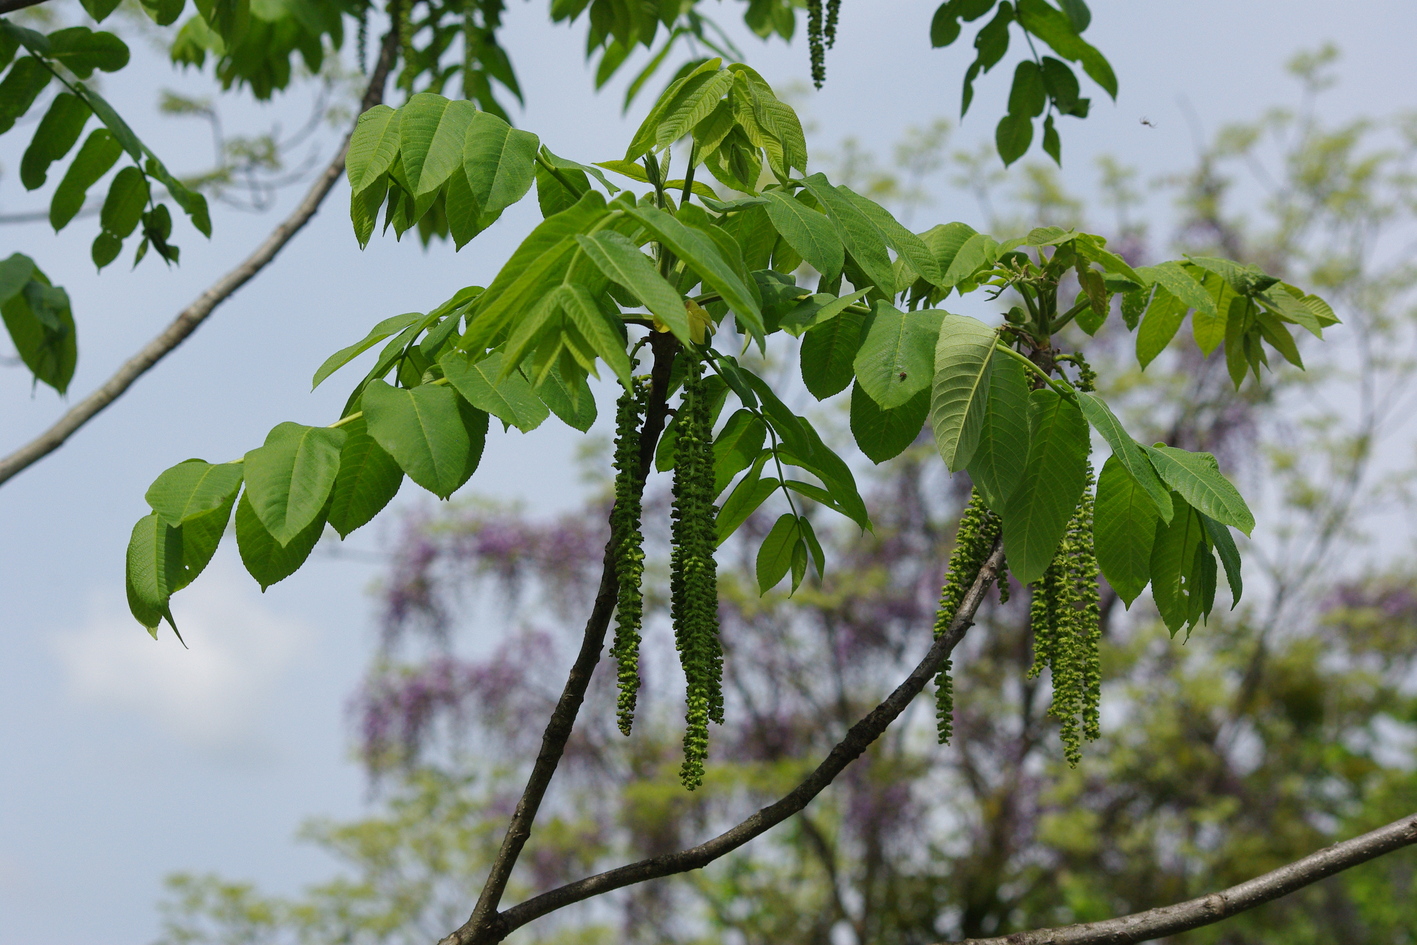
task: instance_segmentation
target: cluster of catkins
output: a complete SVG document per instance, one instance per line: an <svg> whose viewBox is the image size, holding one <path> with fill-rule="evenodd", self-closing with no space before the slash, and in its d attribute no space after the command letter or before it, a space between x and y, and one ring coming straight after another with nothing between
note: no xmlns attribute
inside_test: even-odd
<svg viewBox="0 0 1417 945"><path fill-rule="evenodd" d="M681 401L677 410L671 514L670 607L676 645L687 682L687 713L681 781L692 790L703 782L709 722L724 723L716 563L714 557L717 541L711 408L704 389L702 363L688 351ZM619 400L615 450L616 502L612 517L612 539L618 579L617 629L612 651L618 667L619 695L616 720L622 733L630 733L639 685L638 662L643 609L641 586L644 564L640 527L642 483L639 478L640 426L645 404L643 389L638 385Z"/></svg>
<svg viewBox="0 0 1417 945"><path fill-rule="evenodd" d="M1034 679L1046 665L1051 670L1053 695L1050 713L1059 721L1066 760L1075 767L1081 757L1081 739L1093 740L1099 736L1100 663L1099 659L1100 627L1098 571L1093 542L1093 472L1089 464L1085 488L1058 549L1043 577L1033 585L1029 621L1034 639L1034 662L1027 675Z"/></svg>
<svg viewBox="0 0 1417 945"><path fill-rule="evenodd" d="M966 593L992 551L1001 533L1001 521L995 513L988 509L977 491L972 493L958 526L955 547L950 558L934 625L934 637L938 639L948 631L956 616ZM941 744L947 743L952 735L953 706L952 661L946 659L936 676L936 709L938 738ZM1007 578L1001 570L999 577L1000 595L1007 599Z"/></svg>
<svg viewBox="0 0 1417 945"><path fill-rule="evenodd" d="M834 45L839 17L840 0L811 0L807 0L808 18L808 38L813 82L815 87L820 89L825 81L825 51Z"/></svg>

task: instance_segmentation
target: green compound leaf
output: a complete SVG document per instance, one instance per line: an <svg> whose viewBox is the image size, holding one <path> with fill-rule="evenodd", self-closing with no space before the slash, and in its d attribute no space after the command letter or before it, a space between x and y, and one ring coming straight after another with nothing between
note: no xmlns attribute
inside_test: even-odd
<svg viewBox="0 0 1417 945"><path fill-rule="evenodd" d="M1215 457L1210 453L1188 451L1163 445L1145 448L1154 468L1162 480L1197 510L1225 525L1235 527L1248 536L1255 525L1254 517L1239 492L1220 471Z"/></svg>
<svg viewBox="0 0 1417 945"><path fill-rule="evenodd" d="M853 436L864 454L877 465L904 452L918 437L928 417L930 404L929 390L922 390L904 404L885 410L864 391L858 381L852 388L850 411L850 425Z"/></svg>
<svg viewBox="0 0 1417 945"><path fill-rule="evenodd" d="M1049 387L1031 392L1029 398L1030 447L1022 482L1006 504L1003 519L1004 546L1010 570L1021 583L1031 583L1041 578L1052 559L1084 488L1090 443L1087 424L1078 406Z"/></svg>
<svg viewBox="0 0 1417 945"><path fill-rule="evenodd" d="M1202 513L1198 513L1209 538L1223 565L1232 597L1232 610L1237 606L1243 592L1243 584L1241 572L1241 558L1233 537L1230 533L1228 527Z"/></svg>
<svg viewBox="0 0 1417 945"><path fill-rule="evenodd" d="M243 465L234 463L212 464L200 459L189 459L170 468L159 475L146 492L145 498L149 505L169 526L177 527L192 519L209 513L233 499L244 478Z"/></svg>
<svg viewBox="0 0 1417 945"><path fill-rule="evenodd" d="M1169 522L1172 516L1170 490L1156 473L1145 447L1133 440L1105 402L1096 393L1082 392L1078 396L1080 406L1089 423L1107 442L1113 453L1152 500L1162 519Z"/></svg>
<svg viewBox="0 0 1417 945"><path fill-rule="evenodd" d="M62 178L51 200L49 220L56 232L62 230L82 208L88 189L109 171L123 152L122 146L107 129L101 128L90 133Z"/></svg>
<svg viewBox="0 0 1417 945"><path fill-rule="evenodd" d="M930 386L936 369L937 345L945 312L931 309L903 312L885 302L877 301L874 306L872 323L853 362L853 370L862 388L884 409L901 406Z"/></svg>
<svg viewBox="0 0 1417 945"><path fill-rule="evenodd" d="M0 134L9 131L19 117L25 114L52 77L52 73L37 59L32 56L26 56L16 61L0 83ZM9 22L1 21L7 27Z"/></svg>
<svg viewBox="0 0 1417 945"><path fill-rule="evenodd" d="M155 512L139 519L132 530L126 556L126 588L130 610L135 618L155 637L157 628L164 617L176 629L170 610L169 598L182 579L182 539L180 530L168 527Z"/></svg>
<svg viewBox="0 0 1417 945"><path fill-rule="evenodd" d="M61 288L52 286L47 278L26 255L14 254L0 265L0 314L17 352L36 380L47 384L63 395L72 378L77 360L76 330L67 293Z"/></svg>
<svg viewBox="0 0 1417 945"><path fill-rule="evenodd" d="M761 452L748 471L730 493L719 509L715 522L717 540L720 545L755 511L779 488L778 480L761 478L762 470L772 454L769 448Z"/></svg>
<svg viewBox="0 0 1417 945"><path fill-rule="evenodd" d="M503 376L505 366L501 352L494 352L481 360L470 363L462 354L450 352L439 361L451 385L472 405L495 416L505 424L529 433L536 428L549 416L549 409L537 395L527 380L518 372L514 371Z"/></svg>
<svg viewBox="0 0 1417 945"><path fill-rule="evenodd" d="M719 294L733 312L744 330L761 339L765 331L760 307L754 293L723 256L717 244L705 233L687 226L663 211L650 207L640 207L625 211L642 224L700 276L706 286Z"/></svg>
<svg viewBox="0 0 1417 945"><path fill-rule="evenodd" d="M780 583L792 567L794 554L799 545L805 545L804 537L799 517L791 513L784 513L777 520L765 538L756 557L755 569L760 591L763 595Z"/></svg>
<svg viewBox="0 0 1417 945"><path fill-rule="evenodd" d="M346 173L351 189L352 198L356 198L389 171L399 151L399 132L401 113L387 105L380 104L361 114L351 138L346 161Z"/></svg>
<svg viewBox="0 0 1417 945"><path fill-rule="evenodd" d="M423 313L414 312L391 317L378 322L363 339L336 352L326 359L312 377L312 390L316 388L333 373L379 342L426 318Z"/></svg>
<svg viewBox="0 0 1417 945"><path fill-rule="evenodd" d="M344 425L347 437L341 450L339 471L331 492L327 521L344 538L367 523L393 499L402 484L404 474L398 463L368 434L366 421L361 416Z"/></svg>
<svg viewBox="0 0 1417 945"><path fill-rule="evenodd" d="M84 27L71 27L48 34L48 55L53 61L63 64L80 79L88 79L95 69L112 73L120 70L128 64L130 54L127 45L113 33L92 31Z"/></svg>
<svg viewBox="0 0 1417 945"><path fill-rule="evenodd" d="M1179 329L1188 308L1187 304L1173 295L1158 283L1152 300L1145 313L1137 334L1136 345L1136 355L1139 363L1144 370L1168 345Z"/></svg>
<svg viewBox="0 0 1417 945"><path fill-rule="evenodd" d="M46 182L49 166L66 155L77 141L85 124L92 113L86 104L79 98L66 92L56 96L41 121L30 144L22 157L20 168L20 179L26 190L35 190Z"/></svg>
<svg viewBox="0 0 1417 945"><path fill-rule="evenodd" d="M820 273L830 276L840 272L844 263L844 247L831 223L825 215L780 192L769 190L762 194L768 200L766 211L773 226L787 243L810 265Z"/></svg>
<svg viewBox="0 0 1417 945"><path fill-rule="evenodd" d="M715 439L713 446L715 483L714 496L719 496L737 474L750 467L762 451L767 432L765 423L758 415L743 407L731 415Z"/></svg>
<svg viewBox="0 0 1417 945"><path fill-rule="evenodd" d="M472 118L465 135L462 158L464 173L472 195L482 209L484 219L489 222L528 193L534 180L535 158L541 143L538 136L530 132L514 129L495 115L479 111Z"/></svg>
<svg viewBox="0 0 1417 945"><path fill-rule="evenodd" d="M850 386L854 373L854 361L861 346L865 315L844 311L835 317L815 325L804 334L800 357L801 376L810 393L819 400L835 395Z"/></svg>
<svg viewBox="0 0 1417 945"><path fill-rule="evenodd" d="M803 183L808 191L818 202L834 228L840 241L868 279L886 297L894 296L896 289L892 265L887 250L886 240L881 231L845 193L830 184L825 176L819 173L804 179Z"/></svg>
<svg viewBox="0 0 1417 945"><path fill-rule="evenodd" d="M659 273L652 260L624 235L613 231L602 231L592 235L576 235L581 249L607 278L627 289L684 344L690 344L693 339L684 299Z"/></svg>
<svg viewBox="0 0 1417 945"><path fill-rule="evenodd" d="M369 433L398 463L413 481L441 498L448 498L465 480L472 445L459 408L459 395L448 386L423 385L409 390L397 389L381 380L373 380L365 390L362 403Z"/></svg>
<svg viewBox="0 0 1417 945"><path fill-rule="evenodd" d="M345 430L283 422L271 430L262 446L245 454L246 501L259 516L265 529L281 544L289 543L316 519L321 520L338 472L341 449L346 439Z"/></svg>
<svg viewBox="0 0 1417 945"><path fill-rule="evenodd" d="M285 543L278 542L267 529L253 507L248 493L243 493L236 507L235 527L239 553L244 565L263 591L292 574L301 567L320 538L326 523L326 517L324 509L298 533Z"/></svg>
<svg viewBox="0 0 1417 945"><path fill-rule="evenodd" d="M1202 555L1210 557L1205 542L1205 531L1199 516L1179 494L1172 497L1176 508L1171 524L1158 524L1150 562L1152 596L1162 618L1172 636L1189 623L1193 625L1192 612L1202 590L1202 574L1198 573L1197 560Z"/></svg>
<svg viewBox="0 0 1417 945"><path fill-rule="evenodd" d="M966 468L977 447L989 396L990 376L996 332L976 319L952 314L941 323L934 358L934 372L930 416L937 447L951 472Z"/></svg>
<svg viewBox="0 0 1417 945"><path fill-rule="evenodd" d="M182 555L182 576L173 590L181 590L196 580L210 562L225 532L237 500L234 490L221 505L205 513L191 517L177 530L181 533Z"/></svg>
<svg viewBox="0 0 1417 945"><path fill-rule="evenodd" d="M1151 576L1150 564L1159 516L1153 499L1114 454L1104 465L1097 486L1094 532L1098 564L1104 576L1128 607L1144 590Z"/></svg>
<svg viewBox="0 0 1417 945"><path fill-rule="evenodd" d="M1029 393L1026 369L1014 358L996 349L992 352L988 400L979 434L978 444L966 468L987 506L996 512L1002 511L1022 480L1026 465L1029 443L1028 411Z"/></svg>

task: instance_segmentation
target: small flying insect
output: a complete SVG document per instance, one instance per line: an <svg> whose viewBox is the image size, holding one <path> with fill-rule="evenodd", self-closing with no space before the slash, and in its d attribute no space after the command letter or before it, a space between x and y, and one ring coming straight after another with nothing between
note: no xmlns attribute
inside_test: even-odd
<svg viewBox="0 0 1417 945"><path fill-rule="evenodd" d="M1148 118L1144 116L1140 118L1140 124L1150 128L1154 128L1157 126Z"/></svg>

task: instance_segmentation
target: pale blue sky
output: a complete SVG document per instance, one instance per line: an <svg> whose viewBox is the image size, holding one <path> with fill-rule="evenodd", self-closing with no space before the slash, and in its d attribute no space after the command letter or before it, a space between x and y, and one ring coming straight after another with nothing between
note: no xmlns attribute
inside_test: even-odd
<svg viewBox="0 0 1417 945"><path fill-rule="evenodd" d="M140 945L155 937L161 876L173 870L211 870L285 890L329 874L328 860L291 840L306 815L356 815L367 801L358 771L348 760L344 705L371 646L370 564L321 554L296 576L261 595L226 546L209 572L174 604L193 650L183 652L168 634L156 645L125 615L122 553L148 483L159 470L190 455L220 461L240 455L278 421L328 422L344 400L342 375L311 396L307 378L325 356L389 314L432 306L462 285L482 281L534 218L534 202L518 209L461 253L378 239L362 254L353 243L342 188L272 267L221 309L190 341L61 450L0 490L0 945ZM1152 175L1183 168L1195 151L1180 97L1184 96L1207 129L1295 99L1282 65L1292 53L1332 40L1342 48L1341 85L1323 99L1327 116L1385 115L1416 106L1417 63L1410 53L1417 13L1410 3L1192 2L1096 2L1089 38L1109 55L1122 84L1117 105L1094 93L1093 118L1065 124L1066 177L1082 189L1094 178L1091 157L1108 152ZM117 264L96 278L86 260L93 224L82 220L58 237L41 225L0 227L0 255L23 249L69 290L79 320L82 357L72 390L81 397L262 236L276 217L219 212L210 244L178 225L184 265L169 273L151 259L134 273ZM847 0L825 91L807 96L804 109L819 128L818 147L853 135L884 154L908 125L956 115L964 51L931 52L925 32L935 4L900 0ZM538 2L512 5L506 36L527 92L528 109L518 120L560 153L586 161L617 157L629 128L620 117L618 88L596 98L580 54L582 30L551 29ZM533 435L495 435L470 491L566 507L579 495L572 459L576 438L553 422ZM57 417L62 405L48 388L31 394L22 370L0 370L0 451L7 452ZM203 130L129 106L141 134L177 169L199 166L183 149L207 148ZM800 81L806 75L806 50L743 40L748 59L772 82ZM1003 69L981 81L981 95L957 140L966 144L989 136L1008 79ZM12 133L0 153L0 214L42 207L46 196L21 192L12 174L23 138ZM145 65L107 86L122 99L147 103L160 85L200 86L157 65ZM915 225L979 217L969 197L946 193ZM240 110L247 122L299 121L303 103ZM376 553L391 535L388 514L348 543ZM433 503L408 483L398 505Z"/></svg>

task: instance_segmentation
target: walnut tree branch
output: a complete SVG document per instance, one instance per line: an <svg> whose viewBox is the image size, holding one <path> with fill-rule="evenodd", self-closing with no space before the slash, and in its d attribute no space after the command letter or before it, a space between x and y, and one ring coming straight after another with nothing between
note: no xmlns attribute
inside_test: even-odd
<svg viewBox="0 0 1417 945"><path fill-rule="evenodd" d="M1403 847L1417 843L1417 813L1355 838L1329 846L1311 855L1228 889L1183 902L1098 922L1021 932L994 938L964 940L953 945L1131 945L1212 924L1281 897L1313 883Z"/></svg>
<svg viewBox="0 0 1417 945"><path fill-rule="evenodd" d="M30 7L38 5L47 0L0 0L0 15L9 14Z"/></svg>
<svg viewBox="0 0 1417 945"><path fill-rule="evenodd" d="M947 631L939 637L913 671L884 701L856 723L811 774L789 793L718 836L693 847L619 867L545 892L490 918L483 938L462 937L462 928L444 941L444 945L493 942L535 919L569 905L626 886L698 869L738 848L802 810L889 727L921 691L963 637L1005 559L1001 540L996 539L993 549L975 577Z"/></svg>
<svg viewBox="0 0 1417 945"><path fill-rule="evenodd" d="M44 432L0 461L0 485L61 446L76 431L123 394L136 381L195 331L214 310L267 266L314 215L343 172L349 141L348 135L335 156L313 183L303 200L244 261L216 281L185 309L160 333L133 355L103 384L71 408ZM392 31L384 38L380 54L361 104L361 113L382 101L385 83L398 49L397 31Z"/></svg>
<svg viewBox="0 0 1417 945"><path fill-rule="evenodd" d="M570 737L592 675L602 653L609 623L616 605L618 588L614 536L607 542L599 588L584 631L582 644L558 701L544 730L541 748L476 905L469 919L439 945L452 945L500 941L511 929L504 928L497 908ZM650 334L650 342L654 357L649 402L641 434L637 487L642 490L653 463L655 447L666 421L670 371L679 344L669 334Z"/></svg>

